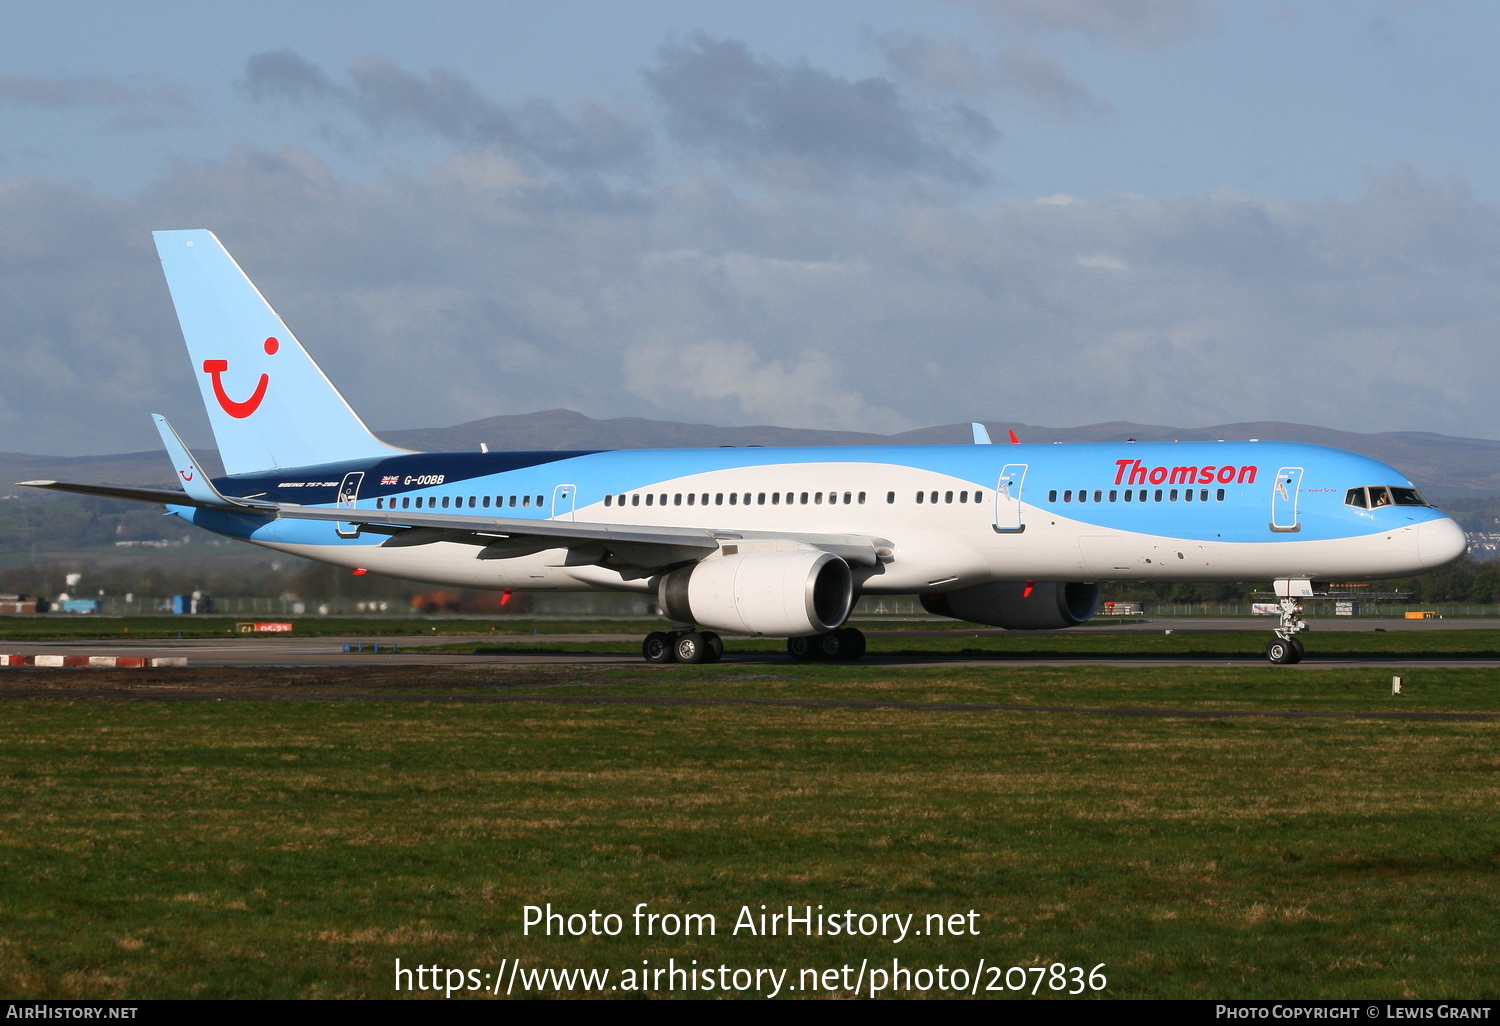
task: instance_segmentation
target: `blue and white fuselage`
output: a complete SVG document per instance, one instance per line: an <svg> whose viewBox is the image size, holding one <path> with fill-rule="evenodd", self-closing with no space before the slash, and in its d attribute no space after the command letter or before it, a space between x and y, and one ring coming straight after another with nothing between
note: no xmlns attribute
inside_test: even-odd
<svg viewBox="0 0 1500 1026"><path fill-rule="evenodd" d="M156 502L206 530L296 555L416 580L491 589L620 589L652 592L680 630L648 637L644 652L653 661L715 659L722 645L714 631L787 636L792 654L858 657L863 635L843 625L860 593L916 593L932 613L1018 629L1069 627L1091 616L1103 581L1277 581L1283 620L1268 654L1276 662L1300 658L1296 596L1310 594L1312 579L1375 579L1424 572L1456 559L1466 550L1463 532L1393 469L1368 457L1318 446L1272 442L993 446L979 427L973 445L558 452L409 453L376 439L211 232L156 232L157 246L227 475L209 482L164 417L155 420L183 491L34 482L37 486Z"/></svg>
<svg viewBox="0 0 1500 1026"><path fill-rule="evenodd" d="M1327 447L1279 442L1066 444L1062 445L937 446L416 454L217 479L223 494L338 510L340 488L355 480L352 507L367 515L388 511L701 529L732 540L748 532L787 535L862 535L885 540L888 557L857 572L862 592L903 593L966 587L992 581L1219 581L1285 577L1371 579L1417 573L1449 562L1464 549L1464 534L1443 512L1424 504L1352 505L1350 491L1374 486L1412 490L1411 482L1380 461ZM439 540L420 546L387 547L390 537L361 532L345 538L330 522L236 517L216 510L179 508L179 514L205 528L309 558L467 588L651 588L648 578L578 563L562 545L503 560L475 559L475 545Z"/></svg>

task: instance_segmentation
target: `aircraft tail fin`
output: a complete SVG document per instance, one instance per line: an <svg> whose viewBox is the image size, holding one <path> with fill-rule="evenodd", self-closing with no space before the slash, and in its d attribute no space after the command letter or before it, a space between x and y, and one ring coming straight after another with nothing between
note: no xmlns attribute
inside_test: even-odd
<svg viewBox="0 0 1500 1026"><path fill-rule="evenodd" d="M372 434L212 233L198 229L152 232L226 473L230 474L386 456L404 451L383 443Z"/></svg>

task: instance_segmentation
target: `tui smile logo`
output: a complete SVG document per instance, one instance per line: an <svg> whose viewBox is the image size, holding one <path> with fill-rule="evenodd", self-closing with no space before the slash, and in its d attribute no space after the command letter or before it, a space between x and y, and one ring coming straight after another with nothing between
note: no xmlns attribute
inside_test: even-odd
<svg viewBox="0 0 1500 1026"><path fill-rule="evenodd" d="M221 376L228 369L228 360L204 360L203 371L211 377L214 395L222 409L231 416L241 420L254 414L264 398L269 382L268 374L262 373L252 394L248 399L241 401L232 400L224 388ZM264 352L268 355L273 355L278 351L279 345L277 338L268 337L263 344Z"/></svg>

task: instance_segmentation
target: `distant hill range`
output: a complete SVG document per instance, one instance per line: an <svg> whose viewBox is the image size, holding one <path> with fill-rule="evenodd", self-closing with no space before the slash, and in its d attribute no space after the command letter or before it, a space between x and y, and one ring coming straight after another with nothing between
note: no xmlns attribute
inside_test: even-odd
<svg viewBox="0 0 1500 1026"><path fill-rule="evenodd" d="M380 436L395 446L422 451L475 451L484 443L492 450L524 450L839 445L968 443L972 438L968 423L924 428L887 436L870 433L769 427L724 427L628 418L597 420L573 411L561 409L528 414L499 416L443 428L382 432ZM1455 437L1423 432L1356 433L1299 424L1261 421L1190 429L1117 422L1070 428L1055 428L991 421L986 425L996 442L1003 445L1009 428L1025 442L1183 441L1264 439L1315 443L1366 454L1397 467L1436 501L1500 495L1500 441ZM0 453L0 492L11 494L10 482L38 479L171 487L172 474L164 452L147 452L104 456L60 457ZM196 453L212 474L223 472L215 451Z"/></svg>

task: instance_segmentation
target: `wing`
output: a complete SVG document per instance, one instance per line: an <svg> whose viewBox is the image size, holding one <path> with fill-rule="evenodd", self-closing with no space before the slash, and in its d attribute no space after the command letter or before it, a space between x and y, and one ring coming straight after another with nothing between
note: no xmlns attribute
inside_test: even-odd
<svg viewBox="0 0 1500 1026"><path fill-rule="evenodd" d="M275 508L282 518L362 524L362 531L391 535L382 545L394 547L449 541L484 546L477 558L507 558L558 546L584 551L604 549L596 561L613 561L650 570L696 560L716 551L725 541L778 539L799 542L827 551L852 563L872 566L891 557L890 542L864 535L750 531L646 525L613 524L533 519L480 517L430 512L311 507L282 503Z"/></svg>

